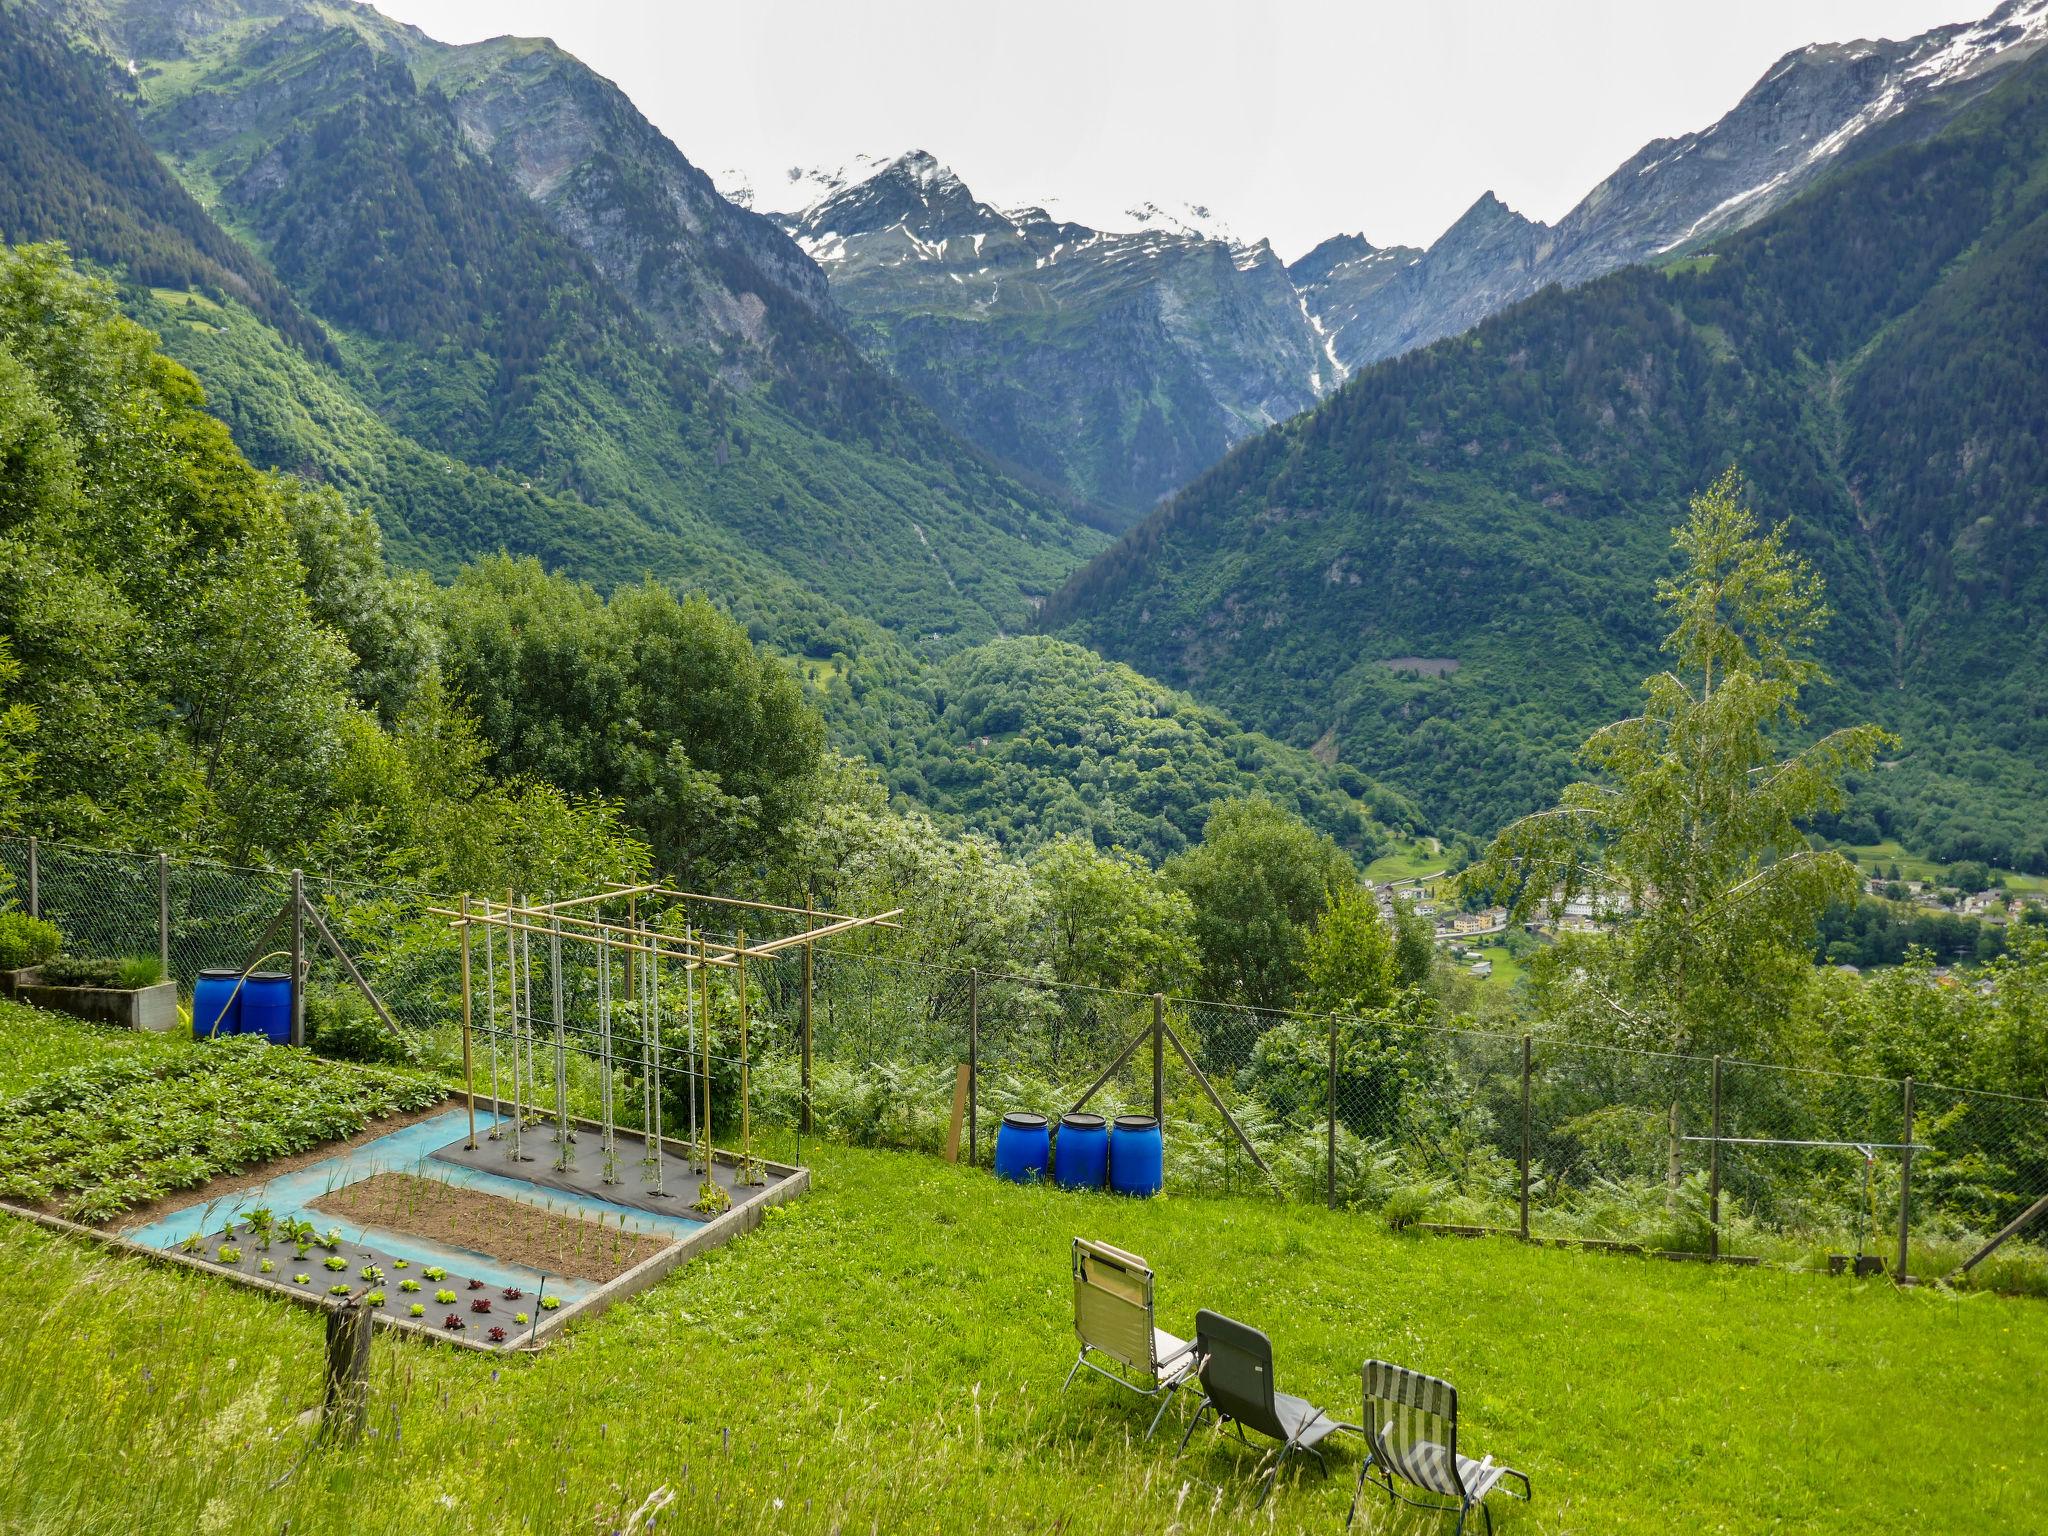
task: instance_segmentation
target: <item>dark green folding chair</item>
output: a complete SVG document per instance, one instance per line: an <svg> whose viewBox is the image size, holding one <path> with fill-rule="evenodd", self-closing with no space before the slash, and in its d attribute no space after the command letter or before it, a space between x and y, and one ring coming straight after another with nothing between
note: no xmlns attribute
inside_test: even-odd
<svg viewBox="0 0 2048 1536"><path fill-rule="evenodd" d="M1197 1374L1205 1395L1180 1444L1183 1453L1196 1426L1214 1412L1219 1429L1229 1422L1243 1444L1246 1427L1280 1443L1255 1505L1264 1503L1289 1457L1305 1453L1314 1456L1320 1469L1327 1471L1319 1443L1340 1428L1357 1433L1358 1427L1337 1421L1304 1399L1276 1390L1271 1344L1263 1332L1209 1310L1197 1312L1195 1348Z"/></svg>
<svg viewBox="0 0 2048 1536"><path fill-rule="evenodd" d="M1346 1526L1353 1520L1369 1474L1377 1468L1385 1492L1417 1507L1458 1512L1456 1531L1462 1533L1471 1508L1480 1507L1488 1536L1492 1533L1491 1512L1482 1501L1507 1478L1520 1482L1523 1500L1531 1498L1529 1479L1522 1473L1487 1459L1477 1461L1459 1454L1457 1440L1457 1392L1448 1382L1375 1359L1363 1367L1364 1430L1370 1453L1360 1472ZM1393 1483L1396 1476L1418 1489L1457 1504L1437 1503L1400 1494Z"/></svg>

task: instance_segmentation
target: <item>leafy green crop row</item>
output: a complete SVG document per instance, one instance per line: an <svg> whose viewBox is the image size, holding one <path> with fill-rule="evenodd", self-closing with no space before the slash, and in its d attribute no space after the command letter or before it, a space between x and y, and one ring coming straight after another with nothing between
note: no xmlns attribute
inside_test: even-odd
<svg viewBox="0 0 2048 1536"><path fill-rule="evenodd" d="M197 1187L218 1176L354 1134L375 1118L427 1107L445 1092L434 1082L405 1072L337 1064L249 1039L230 1038L163 1060L137 1056L96 1061L47 1074L0 1110L0 1197L39 1204L61 1199L64 1215L97 1224L173 1191Z"/></svg>

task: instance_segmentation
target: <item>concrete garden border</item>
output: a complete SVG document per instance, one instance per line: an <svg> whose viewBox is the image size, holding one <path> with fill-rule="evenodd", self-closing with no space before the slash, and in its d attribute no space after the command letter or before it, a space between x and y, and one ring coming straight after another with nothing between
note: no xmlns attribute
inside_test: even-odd
<svg viewBox="0 0 2048 1536"><path fill-rule="evenodd" d="M65 1014L81 1020L136 1031L167 1033L180 1026L176 981L168 979L143 988L133 989L48 985L41 983L39 970L13 972L12 996L22 1003Z"/></svg>

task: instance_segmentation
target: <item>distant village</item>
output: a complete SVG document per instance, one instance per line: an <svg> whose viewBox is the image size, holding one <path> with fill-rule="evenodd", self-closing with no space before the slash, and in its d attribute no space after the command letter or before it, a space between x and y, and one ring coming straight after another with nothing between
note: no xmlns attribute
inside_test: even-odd
<svg viewBox="0 0 2048 1536"><path fill-rule="evenodd" d="M1382 907L1390 913L1395 902L1403 902L1414 915L1431 919L1436 942L1477 979L1491 978L1495 966L1480 947L1488 941L1500 942L1516 927L1539 939L1554 939L1563 932L1598 932L1628 910L1626 897L1581 898L1565 903L1560 911L1543 910L1520 925L1510 925L1508 909L1495 905L1469 911L1452 903L1447 886L1451 873L1448 868L1382 883L1376 887ZM2035 920L2048 920L2048 889L2008 890L1992 872L1978 865L1959 865L1948 873L1965 875L1980 890L1938 880L1904 878L1894 863L1888 873L1866 874L1862 885L1867 896L1934 914L1970 919L2000 927L2031 913ZM1952 967L1939 966L1937 976L1950 975Z"/></svg>

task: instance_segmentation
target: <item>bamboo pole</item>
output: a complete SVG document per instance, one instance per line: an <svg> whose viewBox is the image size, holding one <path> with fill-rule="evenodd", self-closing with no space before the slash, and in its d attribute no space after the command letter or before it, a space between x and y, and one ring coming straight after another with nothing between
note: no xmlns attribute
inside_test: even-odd
<svg viewBox="0 0 2048 1536"><path fill-rule="evenodd" d="M736 930L738 968L736 976L740 1046L741 1147L737 1181L750 1186L765 1183L765 1176L754 1158L751 1147L750 1091L749 1011L746 972L747 950L744 927Z"/></svg>
<svg viewBox="0 0 2048 1536"><path fill-rule="evenodd" d="M500 1077L498 1020L496 1012L496 972L493 928L485 925L485 960L487 1028L490 1038L491 1064L491 1095L494 1118L486 1139L501 1140L502 1105Z"/></svg>
<svg viewBox="0 0 2048 1536"><path fill-rule="evenodd" d="M465 1149L474 1150L477 1145L475 1122L475 1100L472 1043L472 937L470 925L465 923L461 934L460 969L463 1071L467 1108L468 1132ZM460 900L466 915L470 899L465 893Z"/></svg>

